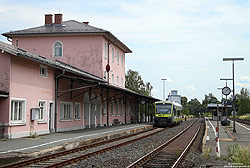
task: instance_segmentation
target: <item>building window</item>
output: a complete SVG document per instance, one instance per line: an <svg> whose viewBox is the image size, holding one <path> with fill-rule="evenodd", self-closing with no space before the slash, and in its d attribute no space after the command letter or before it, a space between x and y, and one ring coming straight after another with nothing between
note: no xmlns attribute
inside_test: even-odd
<svg viewBox="0 0 250 168"><path fill-rule="evenodd" d="M121 100L121 117L123 114L123 100Z"/></svg>
<svg viewBox="0 0 250 168"><path fill-rule="evenodd" d="M122 69L123 67L123 54L121 54L121 59Z"/></svg>
<svg viewBox="0 0 250 168"><path fill-rule="evenodd" d="M105 55L104 57L106 60L107 56L107 43L105 41Z"/></svg>
<svg viewBox="0 0 250 168"><path fill-rule="evenodd" d="M54 41L53 48L53 57L57 58L61 58L63 55L63 47L62 42L58 41L56 41L55 43Z"/></svg>
<svg viewBox="0 0 250 168"><path fill-rule="evenodd" d="M106 103L107 103L105 98L104 97L103 104L103 115L106 115Z"/></svg>
<svg viewBox="0 0 250 168"><path fill-rule="evenodd" d="M112 46L112 62L114 62L114 48Z"/></svg>
<svg viewBox="0 0 250 168"><path fill-rule="evenodd" d="M75 119L81 119L81 104L79 103L75 103Z"/></svg>
<svg viewBox="0 0 250 168"><path fill-rule="evenodd" d="M107 79L107 71L104 71L104 79Z"/></svg>
<svg viewBox="0 0 250 168"><path fill-rule="evenodd" d="M128 117L129 113L129 101L127 101L126 104L126 111L125 112Z"/></svg>
<svg viewBox="0 0 250 168"><path fill-rule="evenodd" d="M26 100L22 99L12 99L11 102L11 117L10 115L11 119L11 123L20 123L24 124L25 120L26 112Z"/></svg>
<svg viewBox="0 0 250 168"><path fill-rule="evenodd" d="M121 85L123 88L123 78L121 78Z"/></svg>
<svg viewBox="0 0 250 168"><path fill-rule="evenodd" d="M119 65L119 51L117 51L117 65Z"/></svg>
<svg viewBox="0 0 250 168"><path fill-rule="evenodd" d="M60 116L61 120L72 120L73 118L73 108L72 106L74 105L70 102L61 102L60 105Z"/></svg>
<svg viewBox="0 0 250 168"><path fill-rule="evenodd" d="M111 115L114 115L114 100L112 100L111 103Z"/></svg>
<svg viewBox="0 0 250 168"><path fill-rule="evenodd" d="M38 121L45 121L46 109L46 101L39 101L39 110L40 108L39 112Z"/></svg>
<svg viewBox="0 0 250 168"><path fill-rule="evenodd" d="M48 75L48 71L47 66L41 65L40 66L40 77L42 77L46 78Z"/></svg>
<svg viewBox="0 0 250 168"><path fill-rule="evenodd" d="M119 100L116 100L116 115L119 115Z"/></svg>
<svg viewBox="0 0 250 168"><path fill-rule="evenodd" d="M112 74L112 83L114 83L114 74Z"/></svg>
<svg viewBox="0 0 250 168"><path fill-rule="evenodd" d="M117 85L119 85L119 76L117 76Z"/></svg>

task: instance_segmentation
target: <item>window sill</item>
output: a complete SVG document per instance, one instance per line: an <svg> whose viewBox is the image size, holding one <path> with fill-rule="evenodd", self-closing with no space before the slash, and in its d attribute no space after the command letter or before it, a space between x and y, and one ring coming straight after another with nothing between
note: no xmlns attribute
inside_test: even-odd
<svg viewBox="0 0 250 168"><path fill-rule="evenodd" d="M72 119L62 119L59 121L64 122L75 121Z"/></svg>
<svg viewBox="0 0 250 168"><path fill-rule="evenodd" d="M42 76L40 75L41 78L47 79L47 76Z"/></svg>
<svg viewBox="0 0 250 168"><path fill-rule="evenodd" d="M38 121L38 124L47 124L47 121Z"/></svg>
<svg viewBox="0 0 250 168"><path fill-rule="evenodd" d="M26 125L26 122L14 122L9 124L11 125L9 126L17 126Z"/></svg>
<svg viewBox="0 0 250 168"><path fill-rule="evenodd" d="M79 118L75 119L75 121L80 121L81 119L82 118Z"/></svg>
<svg viewBox="0 0 250 168"><path fill-rule="evenodd" d="M62 58L64 56L53 56L53 58Z"/></svg>

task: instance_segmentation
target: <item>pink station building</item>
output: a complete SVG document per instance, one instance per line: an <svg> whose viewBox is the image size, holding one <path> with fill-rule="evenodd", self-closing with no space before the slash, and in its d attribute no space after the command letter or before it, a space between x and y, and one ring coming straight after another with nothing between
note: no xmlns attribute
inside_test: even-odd
<svg viewBox="0 0 250 168"><path fill-rule="evenodd" d="M4 33L3 34L13 45L0 41L0 138L15 138L81 129L118 124L125 124L149 121L149 104L153 103L156 99L152 97L144 96L125 88L125 54L133 52L110 32L96 27L90 26L88 22L78 22L74 20L62 21L62 14L45 14L45 23L43 26ZM138 105L142 103L147 107L143 112L139 113Z"/></svg>

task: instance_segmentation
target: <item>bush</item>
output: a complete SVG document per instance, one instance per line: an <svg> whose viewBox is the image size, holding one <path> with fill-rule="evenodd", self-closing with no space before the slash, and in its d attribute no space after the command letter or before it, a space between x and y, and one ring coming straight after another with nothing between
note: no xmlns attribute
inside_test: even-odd
<svg viewBox="0 0 250 168"><path fill-rule="evenodd" d="M242 164L239 166L250 166L250 146L243 146L236 144L232 145L231 144L228 148L228 150L229 160L233 163L238 164Z"/></svg>
<svg viewBox="0 0 250 168"><path fill-rule="evenodd" d="M241 115L243 116L239 116L239 119L245 120L249 120L250 118L250 116L248 115Z"/></svg>

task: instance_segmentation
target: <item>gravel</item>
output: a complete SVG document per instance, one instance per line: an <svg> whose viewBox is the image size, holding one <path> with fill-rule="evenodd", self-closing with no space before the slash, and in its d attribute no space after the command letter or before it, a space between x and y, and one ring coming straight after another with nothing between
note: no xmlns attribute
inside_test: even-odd
<svg viewBox="0 0 250 168"><path fill-rule="evenodd" d="M193 144L189 150L187 154L179 166L179 168L203 168L208 167L212 168L223 167L230 164L228 160L219 159L215 158L205 158L202 153L202 141L204 134L205 130L205 126L204 121L201 129Z"/></svg>
<svg viewBox="0 0 250 168"><path fill-rule="evenodd" d="M193 122L196 119L191 119L187 121L186 121L179 125L168 129L162 132L155 135L133 143L115 149L90 158L74 164L75 165L69 165L68 167L75 167L93 168L91 167L100 168L109 167L113 168L117 167L121 168L122 167L126 167L138 159L154 149L159 146L166 141L170 139L175 135L181 131Z"/></svg>

